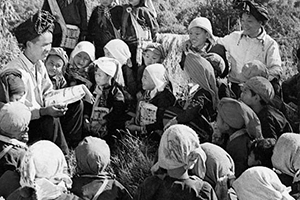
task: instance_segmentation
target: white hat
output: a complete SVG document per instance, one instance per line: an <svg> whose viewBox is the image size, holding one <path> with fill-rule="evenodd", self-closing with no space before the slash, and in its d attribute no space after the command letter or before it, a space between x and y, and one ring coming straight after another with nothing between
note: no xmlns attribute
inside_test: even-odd
<svg viewBox="0 0 300 200"><path fill-rule="evenodd" d="M198 27L204 29L208 34L209 32L210 38L208 39L212 42L210 43L215 43L215 38L212 32L212 27L211 23L209 19L204 17L198 17L194 19L193 19L189 25L188 28L189 31L191 28Z"/></svg>

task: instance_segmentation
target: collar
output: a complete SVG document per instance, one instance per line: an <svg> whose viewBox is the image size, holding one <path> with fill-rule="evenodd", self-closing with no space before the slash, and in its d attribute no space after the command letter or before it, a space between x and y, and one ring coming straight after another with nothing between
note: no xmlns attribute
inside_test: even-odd
<svg viewBox="0 0 300 200"><path fill-rule="evenodd" d="M16 139L10 138L6 136L2 135L0 135L0 141L2 141L2 142L10 144L16 146L21 147L27 149L28 146L26 145L27 144Z"/></svg>
<svg viewBox="0 0 300 200"><path fill-rule="evenodd" d="M240 136L247 133L246 129L244 128L242 129L241 129L235 132L231 135L230 134L229 141L231 141Z"/></svg>
<svg viewBox="0 0 300 200"><path fill-rule="evenodd" d="M26 57L24 53L21 53L20 55L20 59L24 62L25 66L31 71L34 71L35 69L35 65Z"/></svg>
<svg viewBox="0 0 300 200"><path fill-rule="evenodd" d="M250 39L256 39L260 42L261 42L263 46L264 46L264 45L266 38L267 33L266 32L264 28L265 27L261 27L262 31L257 37L253 38ZM246 38L251 38L247 35L243 33L245 32L242 32L242 33L239 40L238 41L238 45L240 41L243 37Z"/></svg>

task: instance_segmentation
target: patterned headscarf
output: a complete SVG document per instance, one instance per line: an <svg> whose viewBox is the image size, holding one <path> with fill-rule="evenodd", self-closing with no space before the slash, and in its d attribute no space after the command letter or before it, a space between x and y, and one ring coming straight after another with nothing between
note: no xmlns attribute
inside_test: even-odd
<svg viewBox="0 0 300 200"><path fill-rule="evenodd" d="M260 199L267 200L293 200L294 198L289 195L288 188L282 184L280 180L274 171L266 167L251 167L244 172L237 180L233 182L233 187L236 193L239 200L256 200Z"/></svg>
<svg viewBox="0 0 300 200"><path fill-rule="evenodd" d="M252 60L254 61L250 61L245 64L244 65L241 73L243 81L245 82L251 78L257 76L261 76L267 79L268 79L269 74L265 64L258 60Z"/></svg>
<svg viewBox="0 0 300 200"><path fill-rule="evenodd" d="M178 124L169 127L163 134L161 138L158 153L158 165L163 168L168 170L175 169L183 166L186 170L194 168L196 175L203 179L205 175L206 169L205 160L206 162L206 153L202 150L198 136L194 130L187 126Z"/></svg>
<svg viewBox="0 0 300 200"><path fill-rule="evenodd" d="M102 57L94 61L94 64L100 69L108 75L115 79L116 82L122 86L125 86L123 74L120 62L117 60L112 58Z"/></svg>
<svg viewBox="0 0 300 200"><path fill-rule="evenodd" d="M9 69L2 71L0 75L0 102L6 103L10 101L10 96L14 94L20 94L25 92L25 85L23 81L22 80L22 75L20 71L16 69Z"/></svg>
<svg viewBox="0 0 300 200"><path fill-rule="evenodd" d="M20 184L22 187L26 186L31 187L36 189L38 195L46 195L50 193L48 197L50 199L54 199L61 195L65 191L72 186L72 181L67 174L67 163L63 154L60 148L56 145L50 141L42 140L35 143L31 146L29 148L21 162L20 173L21 171ZM42 200L42 196L37 198Z"/></svg>
<svg viewBox="0 0 300 200"><path fill-rule="evenodd" d="M48 57L52 55L54 55L60 57L63 61L64 62L64 66L68 65L67 64L69 59L68 56L63 48L59 47L53 47L50 51L48 55Z"/></svg>
<svg viewBox="0 0 300 200"><path fill-rule="evenodd" d="M43 10L41 10L34 15L32 16L24 22L19 25L15 28L14 27L13 31L17 39L18 43L25 45L27 41L30 41L46 32L52 32L54 27L54 23L55 17L48 12Z"/></svg>
<svg viewBox="0 0 300 200"><path fill-rule="evenodd" d="M85 138L84 139L77 147L76 146L75 153L77 164L78 172L79 174L94 175L99 175L104 172L104 171L110 162L110 151L109 147L105 141L99 138L98 138L90 136Z"/></svg>
<svg viewBox="0 0 300 200"><path fill-rule="evenodd" d="M121 64L121 65L125 65L127 62L131 57L131 53L128 46L123 40L117 39L112 39L114 40L110 40L104 47L105 48L111 53L114 58L118 60Z"/></svg>
<svg viewBox="0 0 300 200"><path fill-rule="evenodd" d="M145 69L149 74L155 85L155 87L154 89L150 91L150 99L154 98L157 93L163 91L168 82L167 75L165 67L161 64L152 64L148 66Z"/></svg>
<svg viewBox="0 0 300 200"><path fill-rule="evenodd" d="M293 182L297 182L300 181L300 135L295 133L285 133L280 136L274 148L272 158L272 163L274 168L282 172L283 173L288 175L294 177L294 178Z"/></svg>
<svg viewBox="0 0 300 200"><path fill-rule="evenodd" d="M239 129L246 128L247 132L252 139L257 138L262 138L262 134L260 121L254 111L248 106L244 103L231 98L222 98L219 103L218 108L218 114L223 120L225 122L231 127L235 129Z"/></svg>
<svg viewBox="0 0 300 200"><path fill-rule="evenodd" d="M78 43L75 47L70 56L70 64L73 65L74 65L74 58L78 53L83 52L87 53L89 56L92 62L93 61L95 60L95 46L90 42L86 41L82 41Z"/></svg>
<svg viewBox="0 0 300 200"><path fill-rule="evenodd" d="M184 65L184 70L191 79L192 82L200 85L200 87L204 89L210 93L212 97L213 105L214 108L216 108L218 101L218 92L214 70L210 63L204 58L202 56L192 53L187 53Z"/></svg>
<svg viewBox="0 0 300 200"><path fill-rule="evenodd" d="M0 110L0 134L1 134L10 138L19 138L19 136L23 131L27 132L28 130L28 126L31 119L31 112L27 106L20 102L11 102L4 104L4 105Z"/></svg>
<svg viewBox="0 0 300 200"><path fill-rule="evenodd" d="M260 76L250 78L248 81L247 80L243 86L242 90L246 88L248 88L250 89L257 94L267 103L271 101L274 98L275 94L274 89L271 83L265 78Z"/></svg>

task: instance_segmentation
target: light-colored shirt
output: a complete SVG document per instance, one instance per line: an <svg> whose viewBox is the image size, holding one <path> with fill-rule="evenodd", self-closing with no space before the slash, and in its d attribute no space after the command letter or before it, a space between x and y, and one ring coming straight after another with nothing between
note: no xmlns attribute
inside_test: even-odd
<svg viewBox="0 0 300 200"><path fill-rule="evenodd" d="M31 119L37 119L41 117L39 112L40 108L45 106L44 101L45 95L53 90L53 86L51 81L49 77L44 63L40 60L34 65L22 52L19 57L12 61L8 63L4 70L8 68L14 68L19 70L22 74L22 79L25 85L25 94L21 100L30 108L32 115Z"/></svg>
<svg viewBox="0 0 300 200"><path fill-rule="evenodd" d="M251 38L243 34L243 31L236 31L222 38L217 38L217 43L218 43L224 46L228 54L236 61L234 62L229 59L231 66L231 70L229 73L229 81L237 83L241 83L242 81L241 74L242 68L248 61L258 60L265 64L269 71L270 79L271 80L275 77L281 76L282 70L281 63L282 65L279 49L277 42L268 35L264 29L263 29L262 33L256 38Z"/></svg>

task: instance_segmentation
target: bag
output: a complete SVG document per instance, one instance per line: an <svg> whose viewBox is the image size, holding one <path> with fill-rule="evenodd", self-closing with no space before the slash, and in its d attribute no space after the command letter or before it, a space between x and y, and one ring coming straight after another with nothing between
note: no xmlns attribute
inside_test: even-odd
<svg viewBox="0 0 300 200"><path fill-rule="evenodd" d="M62 38L60 46L65 48L74 49L76 45L78 42L80 34L80 30L78 26L66 24L66 29L67 27L66 33L62 32Z"/></svg>

